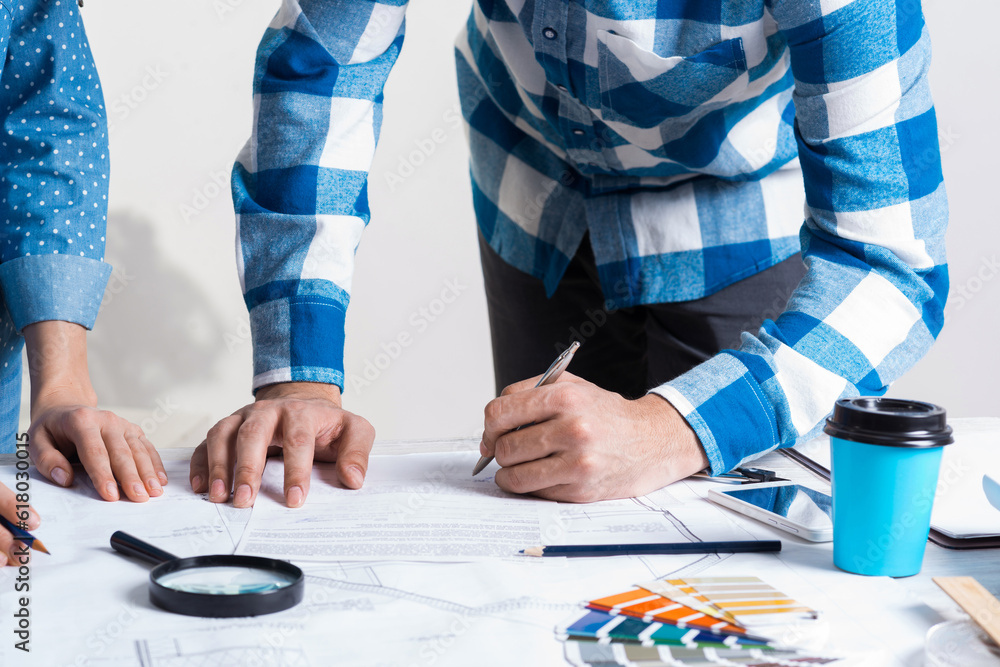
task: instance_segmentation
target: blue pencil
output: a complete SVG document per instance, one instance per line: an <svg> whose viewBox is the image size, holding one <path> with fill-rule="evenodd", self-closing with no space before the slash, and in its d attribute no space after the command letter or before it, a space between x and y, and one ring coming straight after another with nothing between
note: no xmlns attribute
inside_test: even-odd
<svg viewBox="0 0 1000 667"><path fill-rule="evenodd" d="M47 554L51 554L45 547L43 543L28 532L18 527L2 516L0 516L0 526L8 530L13 535L14 539L23 542L30 548Z"/></svg>
<svg viewBox="0 0 1000 667"><path fill-rule="evenodd" d="M520 551L527 556L544 556L589 557L623 555L684 554L727 553L776 552L781 550L781 542L777 540L750 540L744 541L710 542L695 542L656 544L606 545L576 545L531 547Z"/></svg>

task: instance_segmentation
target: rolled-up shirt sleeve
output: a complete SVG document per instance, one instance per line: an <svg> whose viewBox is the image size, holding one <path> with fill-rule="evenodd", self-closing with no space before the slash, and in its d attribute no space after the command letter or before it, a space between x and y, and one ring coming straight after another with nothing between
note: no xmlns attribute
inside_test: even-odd
<svg viewBox="0 0 1000 667"><path fill-rule="evenodd" d="M942 328L948 281L944 238L948 215L940 161L936 119L929 88L930 41L918 3L859 0L829 4L783 0L772 3L772 13L788 44L794 80L795 132L806 191L805 220L800 237L807 272L782 314L755 333L744 333L740 349L724 351L671 382L654 389L678 409L699 436L714 473L724 472L776 447L789 446L818 434L823 420L839 397L881 394L926 353Z"/></svg>
<svg viewBox="0 0 1000 667"><path fill-rule="evenodd" d="M251 327L254 351L254 390L276 382L307 381L343 385L344 324L350 296L355 252L370 215L367 191L368 173L381 127L383 87L402 46L406 4L405 0L286 0L266 33L258 49L254 84L254 117L252 135L235 164L232 183L237 219L237 262Z"/></svg>
<svg viewBox="0 0 1000 667"><path fill-rule="evenodd" d="M6 306L17 331L39 320L65 320L93 328L111 268L104 260L109 166L107 124L102 90L76 2L48 0L25 0L14 4L11 36L0 81L0 157L3 165L0 186L0 282Z"/></svg>

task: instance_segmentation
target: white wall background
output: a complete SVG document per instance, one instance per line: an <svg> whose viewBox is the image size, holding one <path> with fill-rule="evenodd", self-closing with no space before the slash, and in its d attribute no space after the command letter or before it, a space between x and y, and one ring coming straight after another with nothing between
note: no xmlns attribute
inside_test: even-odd
<svg viewBox="0 0 1000 667"><path fill-rule="evenodd" d="M166 3L89 0L83 12L104 85L112 124L112 177L107 258L116 268L89 348L92 373L102 404L202 412L220 418L250 400L251 345L234 262L234 219L228 185L230 164L250 132L252 70L256 45L278 4L277 0L176 0ZM373 217L359 250L353 300L348 315L346 407L369 418L382 439L471 435L482 426L482 407L492 395L492 364L467 170L467 149L463 132L453 121L457 104L452 43L468 12L471 0L415 0L409 10L407 43L386 89L385 125L370 184ZM1000 321L1000 226L997 219L994 157L1000 150L991 28L1000 18L1000 5L977 3L973 21L941 0L924 4L936 51L932 79L943 142L943 158L951 205L950 258L953 288L947 325L935 348L891 393L941 403L955 416L1000 415L993 383L1000 373L996 342ZM393 359L378 355L403 332L414 341ZM441 312L436 300L451 281L461 286L460 296ZM423 308L441 313L424 327L411 318ZM393 188L385 179L390 172L405 177Z"/></svg>

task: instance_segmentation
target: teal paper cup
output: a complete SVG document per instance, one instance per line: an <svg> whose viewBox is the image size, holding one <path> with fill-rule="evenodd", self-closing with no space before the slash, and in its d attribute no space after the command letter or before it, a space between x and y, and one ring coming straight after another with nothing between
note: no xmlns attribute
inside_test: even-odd
<svg viewBox="0 0 1000 667"><path fill-rule="evenodd" d="M920 571L930 525L930 518L944 446L953 442L952 431L946 422L946 410L933 404L892 398L862 397L838 401L823 430L831 437L834 563L841 570L865 575L910 576Z"/></svg>

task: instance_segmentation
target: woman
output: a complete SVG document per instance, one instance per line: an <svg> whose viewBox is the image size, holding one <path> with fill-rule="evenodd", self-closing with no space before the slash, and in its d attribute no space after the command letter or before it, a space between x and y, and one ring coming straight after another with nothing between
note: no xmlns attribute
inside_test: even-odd
<svg viewBox="0 0 1000 667"><path fill-rule="evenodd" d="M0 76L0 357L0 452L15 451L21 388L21 349L26 345L31 389L31 425L28 432L29 452L39 471L61 487L73 482L72 459L80 460L101 497L111 502L123 496L140 503L160 494L167 479L157 452L138 427L112 413L96 409L97 398L88 376L85 332L94 325L111 267L103 262L108 190L108 154L106 112L99 81L77 6L65 0L25 0L0 6L0 53L7 53ZM15 522L15 495L0 484L0 514ZM9 532L0 527L0 565L6 564L16 546ZM41 522L34 510L26 525L33 529Z"/></svg>

